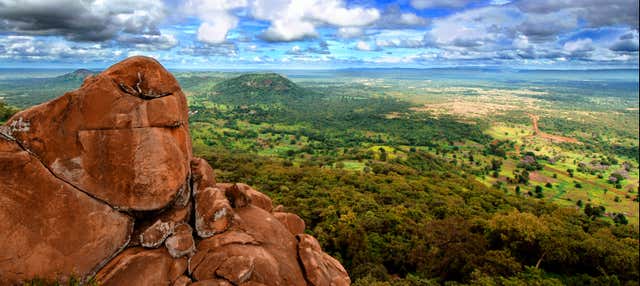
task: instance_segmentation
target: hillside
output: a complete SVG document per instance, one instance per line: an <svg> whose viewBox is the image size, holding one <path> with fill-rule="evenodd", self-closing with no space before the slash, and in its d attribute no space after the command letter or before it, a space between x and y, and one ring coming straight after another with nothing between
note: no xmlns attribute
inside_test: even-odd
<svg viewBox="0 0 640 286"><path fill-rule="evenodd" d="M7 119L18 111L17 109L3 102L1 98L0 101L0 123L2 123L7 120Z"/></svg>
<svg viewBox="0 0 640 286"><path fill-rule="evenodd" d="M262 103L285 103L294 100L300 100L313 93L300 87L285 77L275 73L259 73L257 74L246 74L218 83L214 88L214 101L222 103L240 105L248 105Z"/></svg>
<svg viewBox="0 0 640 286"><path fill-rule="evenodd" d="M83 285L90 277L95 284L107 286L124 285L154 286L159 285L286 285L299 286L350 285L350 278L340 262L322 251L319 241L305 232L305 222L294 213L285 212L284 206L274 206L270 197L243 183L220 183L210 163L192 155L186 98L175 78L156 61L146 57L131 57L88 79L89 83L52 101L26 109L13 116L0 130L0 226L7 235L0 236L0 285L57 285L56 280L65 283L78 277Z"/></svg>
<svg viewBox="0 0 640 286"><path fill-rule="evenodd" d="M78 69L74 71L59 76L55 78L60 80L75 81L81 81L85 79L87 77L96 74L96 73L86 69Z"/></svg>
<svg viewBox="0 0 640 286"><path fill-rule="evenodd" d="M530 136L524 129L484 132L492 125L480 119L462 120L449 114L432 114L420 111L411 112L413 106L403 98L438 91L444 97L479 98L471 92L446 89L450 82L436 90L423 76L416 80L396 82L395 78L380 80L339 76L295 81L308 90L318 91L323 96L309 96L282 107L271 104L257 104L247 107L228 105L210 97L210 89L191 88L190 108L198 112L190 118L195 154L207 159L225 181L243 181L257 187L278 203L288 206L305 221L308 233L315 235L327 253L340 258L355 285L610 285L630 283L638 278L638 264L623 261L637 261L637 225L631 225L614 205L603 206L603 200L585 198L589 186L578 171L570 178L565 166L549 184L540 183L541 171L531 171L531 182L525 183L486 184L485 180L497 180L518 175L529 166L516 164L530 156L540 165L545 164L550 168L563 163L547 161L535 146L495 141L509 135ZM553 203L555 194L565 192L582 196L563 205ZM494 111L486 114L489 119L511 122L518 118L509 113L510 121L496 115ZM630 203L636 195L630 191L628 196L621 196L622 203ZM469 105L475 111L484 107L476 102ZM576 185L573 180L580 180L582 189L570 190ZM618 194L611 190L608 197L612 202ZM524 115L523 126L531 121ZM550 130L549 123L540 130Z"/></svg>

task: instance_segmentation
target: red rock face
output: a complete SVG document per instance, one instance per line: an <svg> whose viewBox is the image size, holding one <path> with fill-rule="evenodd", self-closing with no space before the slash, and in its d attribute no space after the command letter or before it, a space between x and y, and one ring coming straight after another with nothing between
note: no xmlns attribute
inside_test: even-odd
<svg viewBox="0 0 640 286"><path fill-rule="evenodd" d="M64 279L70 274L83 276L91 273L127 244L133 221L127 216L94 199L52 175L38 159L21 149L16 143L0 138L0 230L0 285L8 285L36 276L48 279Z"/></svg>
<svg viewBox="0 0 640 286"><path fill-rule="evenodd" d="M141 286L151 286L172 285L181 275L185 271L187 264L186 259L173 259L168 253L166 249L145 250L141 248L129 248L120 254L110 262L97 273L96 278L104 286L136 285Z"/></svg>
<svg viewBox="0 0 640 286"><path fill-rule="evenodd" d="M272 215L277 219L294 235L296 235L304 233L305 227L305 222L298 216L292 213L280 212L273 212Z"/></svg>
<svg viewBox="0 0 640 286"><path fill-rule="evenodd" d="M315 286L330 285L340 286L345 285L350 285L350 280L346 271L340 262L322 251L318 241L312 236L305 234L299 234L297 237L299 241L298 248L298 253L304 269L307 278L310 284Z"/></svg>
<svg viewBox="0 0 640 286"><path fill-rule="evenodd" d="M64 281L70 275L84 277L95 276L101 285L242 285L246 286L307 285L349 285L350 279L340 263L322 251L316 240L304 233L305 222L295 214L282 212L282 205L274 209L271 198L243 183L217 183L212 167L203 159L192 158L186 99L175 79L155 60L143 57L133 57L115 65L98 75L87 78L80 89L68 93L57 99L18 113L0 128L0 230L0 285L19 284L33 277Z"/></svg>
<svg viewBox="0 0 640 286"><path fill-rule="evenodd" d="M118 209L147 210L161 209L174 199L179 190L186 183L191 155L191 145L188 130L188 111L185 97L174 77L155 60L143 57L133 57L115 65L98 75L85 80L80 89L70 92L55 100L26 110L15 115L7 122L20 121L29 125L23 130L14 130L11 135L37 156L55 175Z"/></svg>

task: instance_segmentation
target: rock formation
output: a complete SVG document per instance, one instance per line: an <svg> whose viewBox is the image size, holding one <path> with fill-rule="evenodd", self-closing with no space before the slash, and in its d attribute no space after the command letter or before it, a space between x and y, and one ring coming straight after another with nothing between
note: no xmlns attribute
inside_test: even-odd
<svg viewBox="0 0 640 286"><path fill-rule="evenodd" d="M212 168L204 159L192 158L186 99L174 77L155 60L144 57L131 57L96 75L87 77L80 88L51 101L17 113L0 128L0 229L0 285L15 285L35 277L63 281L71 277L94 277L103 285L350 285L349 277L340 263L322 251L314 238L304 233L305 222L294 214L283 212L281 207L274 208L269 197L244 184L217 183Z"/></svg>

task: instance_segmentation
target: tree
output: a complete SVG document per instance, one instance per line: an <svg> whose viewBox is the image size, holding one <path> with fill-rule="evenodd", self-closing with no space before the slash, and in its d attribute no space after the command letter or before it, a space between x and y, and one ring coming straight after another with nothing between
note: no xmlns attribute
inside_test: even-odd
<svg viewBox="0 0 640 286"><path fill-rule="evenodd" d="M588 202L585 206L584 211L585 215L586 215L592 219L594 219L603 216L605 212L605 207L601 206L593 206L589 203Z"/></svg>
<svg viewBox="0 0 640 286"><path fill-rule="evenodd" d="M613 216L613 221L617 224L626 225L628 224L628 220L624 214L620 213L615 213Z"/></svg>
<svg viewBox="0 0 640 286"><path fill-rule="evenodd" d="M381 161L387 161L387 157L388 157L387 153L385 149L381 147L382 148L379 148L380 155L379 158Z"/></svg>
<svg viewBox="0 0 640 286"><path fill-rule="evenodd" d="M568 174L570 177L574 177L574 170L572 169L568 169L566 170Z"/></svg>
<svg viewBox="0 0 640 286"><path fill-rule="evenodd" d="M506 214L498 214L492 217L489 223L489 236L491 244L502 245L518 256L527 257L537 257L534 261L537 269L547 253L542 250L542 245L550 236L550 227L536 216L530 213L514 210Z"/></svg>

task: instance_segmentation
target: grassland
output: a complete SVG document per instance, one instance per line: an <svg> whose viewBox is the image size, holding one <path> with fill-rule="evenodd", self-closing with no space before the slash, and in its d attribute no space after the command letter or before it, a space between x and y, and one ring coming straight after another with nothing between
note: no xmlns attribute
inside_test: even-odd
<svg viewBox="0 0 640 286"><path fill-rule="evenodd" d="M194 154L208 159L221 181L241 181L251 184L302 217L307 224L307 231L319 238L322 247L345 265L356 285L432 285L450 283L481 285L633 285L638 276L637 258L638 248L638 79L626 71L585 73L525 72L507 74L481 71L420 70L291 72L288 79L272 73L240 76L236 73L186 72L175 74L188 97ZM8 104L24 108L53 96L39 97L46 90L0 82L0 90ZM34 96L22 96L31 88ZM48 86L55 86L55 81L47 81Z"/></svg>

